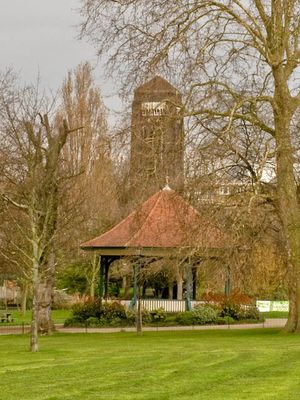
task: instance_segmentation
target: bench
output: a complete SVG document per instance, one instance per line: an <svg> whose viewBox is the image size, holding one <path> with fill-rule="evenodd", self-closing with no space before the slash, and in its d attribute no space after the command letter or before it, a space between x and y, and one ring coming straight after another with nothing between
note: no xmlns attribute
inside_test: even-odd
<svg viewBox="0 0 300 400"><path fill-rule="evenodd" d="M2 323L5 322L13 322L13 317L11 313L3 313L0 315L0 319Z"/></svg>

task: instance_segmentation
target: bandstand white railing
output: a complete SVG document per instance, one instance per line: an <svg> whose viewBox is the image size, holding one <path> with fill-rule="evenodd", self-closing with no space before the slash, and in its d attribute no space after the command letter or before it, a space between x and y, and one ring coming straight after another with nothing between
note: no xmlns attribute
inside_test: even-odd
<svg viewBox="0 0 300 400"><path fill-rule="evenodd" d="M181 312L186 311L187 307L186 301L184 300L179 300L157 299L142 299L142 308L146 310L151 311L161 308L162 308L167 312ZM121 304L124 305L127 310L130 306L131 306L132 302L131 300L120 300ZM191 308L194 308L197 304L201 304L204 302L199 301L192 301L190 302Z"/></svg>

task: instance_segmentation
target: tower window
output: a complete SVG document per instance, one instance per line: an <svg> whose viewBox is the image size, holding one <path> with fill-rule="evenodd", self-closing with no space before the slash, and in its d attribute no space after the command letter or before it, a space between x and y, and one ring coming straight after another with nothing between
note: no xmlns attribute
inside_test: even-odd
<svg viewBox="0 0 300 400"><path fill-rule="evenodd" d="M230 190L228 186L224 186L219 189L219 194L221 195L226 195L224 196L229 195L230 195Z"/></svg>
<svg viewBox="0 0 300 400"><path fill-rule="evenodd" d="M142 114L144 116L160 116L164 114L166 110L166 102L143 102L141 106Z"/></svg>

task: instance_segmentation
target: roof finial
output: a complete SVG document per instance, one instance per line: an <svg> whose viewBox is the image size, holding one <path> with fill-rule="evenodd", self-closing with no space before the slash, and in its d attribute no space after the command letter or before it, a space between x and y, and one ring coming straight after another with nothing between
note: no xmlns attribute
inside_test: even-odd
<svg viewBox="0 0 300 400"><path fill-rule="evenodd" d="M164 191L168 191L172 190L169 185L169 177L170 176L166 175L166 183L163 189Z"/></svg>

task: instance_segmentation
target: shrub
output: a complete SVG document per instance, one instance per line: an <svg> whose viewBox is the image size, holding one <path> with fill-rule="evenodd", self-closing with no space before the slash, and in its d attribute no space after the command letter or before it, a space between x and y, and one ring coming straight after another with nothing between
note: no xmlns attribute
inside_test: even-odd
<svg viewBox="0 0 300 400"><path fill-rule="evenodd" d="M73 314L73 316L84 321L91 317L94 317L99 319L101 317L102 309L101 304L99 300L95 300L93 301L91 300L84 303L79 303L75 304L72 308Z"/></svg>
<svg viewBox="0 0 300 400"><path fill-rule="evenodd" d="M193 315L191 311L187 311L185 312L181 312L177 314L176 318L176 322L180 325L193 325Z"/></svg>
<svg viewBox="0 0 300 400"><path fill-rule="evenodd" d="M233 324L236 322L233 318L228 316L224 317L219 316L217 319L216 323L219 325L226 325L224 324L228 325Z"/></svg>
<svg viewBox="0 0 300 400"><path fill-rule="evenodd" d="M177 319L176 321L177 315L177 313L167 313L166 320L164 321L164 325L171 326L173 326L177 324Z"/></svg>
<svg viewBox="0 0 300 400"><path fill-rule="evenodd" d="M247 306L249 307L245 307L241 308L239 316L240 316L239 320L259 320L261 319L261 315L257 307L253 306Z"/></svg>
<svg viewBox="0 0 300 400"><path fill-rule="evenodd" d="M202 300L208 303L214 303L219 304L217 303L222 303L224 300L225 295L223 294L211 292L207 292L202 295L201 300Z"/></svg>
<svg viewBox="0 0 300 400"><path fill-rule="evenodd" d="M102 305L101 314L101 318L102 318L108 321L111 321L117 318L121 320L125 320L126 318L126 314L125 307L121 304L118 302L114 302L110 303L105 303Z"/></svg>
<svg viewBox="0 0 300 400"><path fill-rule="evenodd" d="M68 318L64 321L64 325L65 327L72 326L85 326L86 324L85 320L77 316L73 316L69 318Z"/></svg>
<svg viewBox="0 0 300 400"><path fill-rule="evenodd" d="M237 304L229 302L228 302L223 305L223 308L221 312L221 317L229 317L235 320L235 321L250 320L258 321L262 319L259 311L256 306L252 305L244 306Z"/></svg>
<svg viewBox="0 0 300 400"><path fill-rule="evenodd" d="M195 308L190 312L192 313L193 323L196 324L200 325L216 323L219 316L219 312L215 307L209 306L200 306Z"/></svg>
<svg viewBox="0 0 300 400"><path fill-rule="evenodd" d="M214 307L204 305L206 306L199 306L195 308L191 311L181 312L183 313L178 313L176 318L176 322L181 325L203 325L207 324L218 323L219 313L218 309Z"/></svg>
<svg viewBox="0 0 300 400"><path fill-rule="evenodd" d="M261 320L259 310L254 306L242 306L226 298L227 301L220 305L221 309L216 305L200 305L195 307L192 311L188 311L169 316L162 307L150 312L146 310L142 309L142 322L146 324L155 322L165 324L194 325L217 324L228 324L243 320L251 320L256 321ZM134 325L136 320L136 310L132 309L126 310L119 302L105 303L101 304L98 300L94 301L90 301L73 306L73 316L65 321L65 326L115 326Z"/></svg>
<svg viewBox="0 0 300 400"><path fill-rule="evenodd" d="M235 320L239 320L241 317L241 305L237 303L231 302L229 299L222 304L222 309L220 315L222 317L230 317L234 319Z"/></svg>
<svg viewBox="0 0 300 400"><path fill-rule="evenodd" d="M152 322L164 322L166 319L167 315L163 307L161 307L157 309L150 312Z"/></svg>
<svg viewBox="0 0 300 400"><path fill-rule="evenodd" d="M136 320L136 315L135 310L130 308L131 309L126 310L126 318L128 322L130 325L134 325Z"/></svg>
<svg viewBox="0 0 300 400"><path fill-rule="evenodd" d="M107 303L101 303L98 299L93 301L89 301L85 303L81 304L77 304L73 306L73 320L75 321L82 322L92 320L94 324L98 319L98 322L102 324L106 323L108 324L117 318L120 320L126 320L126 314L124 306L117 302Z"/></svg>
<svg viewBox="0 0 300 400"><path fill-rule="evenodd" d="M247 295L237 290L235 290L230 293L230 295L225 295L225 294L209 292L205 294L203 294L202 299L203 300L208 303L212 303L216 304L221 305L229 301L231 303L243 305L248 305L253 304L253 300Z"/></svg>
<svg viewBox="0 0 300 400"><path fill-rule="evenodd" d="M124 325L125 320L118 317L116 317L114 318L109 321L109 325L112 327L119 327Z"/></svg>
<svg viewBox="0 0 300 400"><path fill-rule="evenodd" d="M134 325L136 321L136 310L134 309L128 309L126 312L126 317L127 321L130 325ZM151 315L149 311L148 310L142 309L142 322L145 323L150 323L152 319L151 320Z"/></svg>
<svg viewBox="0 0 300 400"><path fill-rule="evenodd" d="M100 320L98 318L94 317L90 317L86 320L86 324L89 326L99 326Z"/></svg>
<svg viewBox="0 0 300 400"><path fill-rule="evenodd" d="M222 294L208 293L203 296L203 299L210 304L211 303L220 308L220 318L230 318L236 321L248 319L253 320L259 320L259 312L253 304L253 300L248 296L238 291L233 291L229 296ZM250 310L247 314L246 310Z"/></svg>

